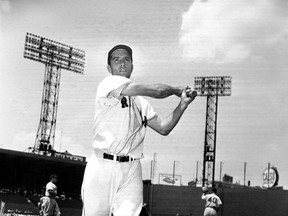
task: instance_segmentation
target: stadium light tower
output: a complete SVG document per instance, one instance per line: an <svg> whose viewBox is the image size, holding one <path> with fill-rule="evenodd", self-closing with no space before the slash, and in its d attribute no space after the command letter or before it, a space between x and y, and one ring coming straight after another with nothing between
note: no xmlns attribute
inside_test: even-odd
<svg viewBox="0 0 288 216"><path fill-rule="evenodd" d="M83 74L85 61L85 52L79 49L74 48L36 35L27 32L25 40L24 58L30 59L45 64L44 86L42 96L42 101L40 121L33 150L32 152L40 154L46 154L53 151L54 147L54 143L56 126L57 111L58 105L61 70L62 69L78 73Z"/></svg>
<svg viewBox="0 0 288 216"><path fill-rule="evenodd" d="M218 96L231 96L231 90L232 78L228 76L215 76L213 77L195 77L194 83L194 87L197 92L197 96L207 96L206 118L205 137L204 146L203 167L203 171L202 186L208 185L209 186L214 185L215 168L216 146L216 136L217 120L218 100Z"/></svg>

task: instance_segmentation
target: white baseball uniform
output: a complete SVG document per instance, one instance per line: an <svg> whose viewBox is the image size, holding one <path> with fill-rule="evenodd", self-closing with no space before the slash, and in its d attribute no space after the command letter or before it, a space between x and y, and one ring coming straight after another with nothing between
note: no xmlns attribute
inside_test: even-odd
<svg viewBox="0 0 288 216"><path fill-rule="evenodd" d="M138 216L142 208L143 198L143 193L142 170L140 160L143 156L143 143L146 132L146 126L147 120L152 119L156 114L149 102L142 97L138 96L125 97L121 95L122 90L132 82L130 79L120 76L107 76L98 86L96 97L96 111L94 121L93 153L87 163L83 180L82 187L83 211L82 216L105 216L113 214L113 216ZM116 160L116 156L128 156L128 162L120 162ZM103 153L110 154L111 160L104 157Z"/></svg>
<svg viewBox="0 0 288 216"><path fill-rule="evenodd" d="M50 195L48 191L48 190L52 190L55 195L57 194L57 186L52 182L48 182L46 185L45 196L49 196Z"/></svg>
<svg viewBox="0 0 288 216"><path fill-rule="evenodd" d="M48 197L50 196L45 196L43 197L42 198L41 196L39 205L40 209L40 215L47 216L59 216L61 215L59 207L55 199Z"/></svg>
<svg viewBox="0 0 288 216"><path fill-rule="evenodd" d="M210 193L212 194L203 194L202 197L203 200L206 200L205 208L204 212L204 216L217 216L217 214L219 207L222 203L221 199L214 193Z"/></svg>

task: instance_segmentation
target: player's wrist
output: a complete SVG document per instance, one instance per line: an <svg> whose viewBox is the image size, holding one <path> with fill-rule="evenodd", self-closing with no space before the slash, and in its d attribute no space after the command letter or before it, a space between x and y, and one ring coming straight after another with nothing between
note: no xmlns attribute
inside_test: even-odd
<svg viewBox="0 0 288 216"><path fill-rule="evenodd" d="M189 103L183 99L181 98L179 105L182 112L184 112L187 108L189 105Z"/></svg>
<svg viewBox="0 0 288 216"><path fill-rule="evenodd" d="M179 86L177 87L173 87L173 91L174 95L179 96L177 97L181 97L182 93L184 89L184 87L183 86Z"/></svg>

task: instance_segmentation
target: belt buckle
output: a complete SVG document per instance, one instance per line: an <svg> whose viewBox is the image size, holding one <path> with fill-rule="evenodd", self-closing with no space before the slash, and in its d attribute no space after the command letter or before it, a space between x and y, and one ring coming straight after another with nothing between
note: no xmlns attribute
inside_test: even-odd
<svg viewBox="0 0 288 216"><path fill-rule="evenodd" d="M119 159L118 161L121 162L127 162L125 160L125 156L119 156L118 160Z"/></svg>
<svg viewBox="0 0 288 216"><path fill-rule="evenodd" d="M131 157L129 156L124 156L123 158L124 162L130 162L131 161ZM128 160L127 161L127 159L128 159Z"/></svg>
<svg viewBox="0 0 288 216"><path fill-rule="evenodd" d="M111 156L110 160L121 162L130 162L134 160L132 157L127 155L128 156L123 156L111 154L109 154L105 153L110 156ZM104 158L104 155L103 156Z"/></svg>

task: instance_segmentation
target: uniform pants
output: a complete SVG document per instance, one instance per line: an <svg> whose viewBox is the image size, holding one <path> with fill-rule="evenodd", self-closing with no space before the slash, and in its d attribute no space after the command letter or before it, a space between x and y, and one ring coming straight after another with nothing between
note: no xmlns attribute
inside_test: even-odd
<svg viewBox="0 0 288 216"><path fill-rule="evenodd" d="M217 212L216 209L210 207L206 207L204 211L204 216L217 216Z"/></svg>
<svg viewBox="0 0 288 216"><path fill-rule="evenodd" d="M81 192L83 204L82 216L110 216L113 212L113 216L138 216L141 212L143 201L143 193L142 170L140 160L136 160L128 162L121 162L100 158L94 152L86 165Z"/></svg>
<svg viewBox="0 0 288 216"><path fill-rule="evenodd" d="M41 215L46 216L60 216L60 210L58 204L55 199L47 196L45 196L40 199L39 208L40 206Z"/></svg>

